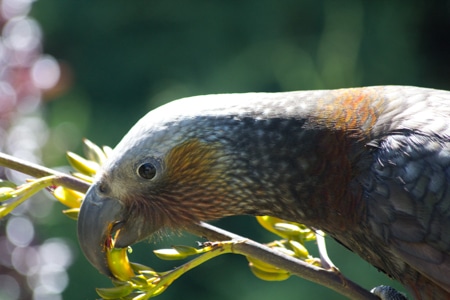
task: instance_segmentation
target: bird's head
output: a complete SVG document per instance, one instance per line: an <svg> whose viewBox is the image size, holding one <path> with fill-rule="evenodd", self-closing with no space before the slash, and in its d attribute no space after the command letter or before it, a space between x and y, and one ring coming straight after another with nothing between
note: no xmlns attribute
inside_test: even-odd
<svg viewBox="0 0 450 300"><path fill-rule="evenodd" d="M206 99L200 98L183 100L164 106L149 113L135 125L117 146L111 156L97 175L95 181L87 193L80 211L78 225L78 234L82 250L91 263L104 274L111 276L106 261L106 245L110 239L111 235L115 234L115 247L122 248L144 239L162 228L182 229L198 221L211 220L229 215L253 213L253 209L246 206L247 200L251 199L249 190L254 190L247 174L248 168L242 166L245 162L235 145L238 131L234 124L241 124L234 113L224 113L222 109L209 108L210 102L218 99Z"/></svg>

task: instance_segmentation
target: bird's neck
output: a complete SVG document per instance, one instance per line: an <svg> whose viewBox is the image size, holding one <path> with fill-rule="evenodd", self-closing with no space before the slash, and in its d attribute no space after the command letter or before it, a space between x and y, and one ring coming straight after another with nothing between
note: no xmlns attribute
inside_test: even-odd
<svg viewBox="0 0 450 300"><path fill-rule="evenodd" d="M249 202L246 213L274 215L289 220L301 222L325 229L329 227L345 230L345 227L357 222L357 218L362 215L357 212L362 191L354 179L364 166L364 141L360 136L335 127L331 128L318 124L313 124L302 119L280 119L265 120L239 120L247 124L234 132L229 146L232 150L233 164L232 170L243 170L230 175L233 179L232 197L238 198L241 203Z"/></svg>

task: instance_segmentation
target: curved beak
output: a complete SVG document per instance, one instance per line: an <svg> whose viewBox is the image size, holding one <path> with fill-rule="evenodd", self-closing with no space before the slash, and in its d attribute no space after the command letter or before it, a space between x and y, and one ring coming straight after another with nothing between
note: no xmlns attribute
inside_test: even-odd
<svg viewBox="0 0 450 300"><path fill-rule="evenodd" d="M99 183L95 183L89 189L81 206L78 219L78 238L82 251L91 264L102 273L110 277L114 277L109 268L106 253L113 246L116 248L125 248L147 237L156 231L161 226L152 222L140 211L129 212L123 204L116 198L108 196L100 192L98 187ZM115 238L114 245L111 244L113 233ZM137 197L134 201L139 201Z"/></svg>
<svg viewBox="0 0 450 300"><path fill-rule="evenodd" d="M97 185L93 184L89 189L81 206L78 221L78 237L81 248L84 254L94 267L107 276L114 277L109 269L106 255L107 245L111 240L111 232L114 225L121 221L121 217L123 209L123 205L117 199L106 197L99 195Z"/></svg>

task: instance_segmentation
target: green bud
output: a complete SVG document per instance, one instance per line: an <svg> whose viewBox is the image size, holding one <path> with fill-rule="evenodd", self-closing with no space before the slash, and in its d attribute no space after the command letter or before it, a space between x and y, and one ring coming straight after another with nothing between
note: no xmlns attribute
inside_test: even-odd
<svg viewBox="0 0 450 300"><path fill-rule="evenodd" d="M88 159L97 163L101 165L105 162L106 158L107 158L104 152L99 146L87 139L83 139L84 149L84 151Z"/></svg>
<svg viewBox="0 0 450 300"><path fill-rule="evenodd" d="M157 276L157 272L153 271L155 270L145 265L137 263L131 262L130 261L130 265L134 272L135 271L137 273L149 274Z"/></svg>
<svg viewBox="0 0 450 300"><path fill-rule="evenodd" d="M155 250L153 251L156 256L161 259L166 260L176 260L183 259L189 256L191 254L181 253L175 249L171 248L172 249L161 249Z"/></svg>
<svg viewBox="0 0 450 300"><path fill-rule="evenodd" d="M282 281L287 279L290 277L290 273L286 271L280 270L280 272L268 272L259 268L258 267L254 265L250 265L250 269L253 274L258 278L262 280L269 281Z"/></svg>
<svg viewBox="0 0 450 300"><path fill-rule="evenodd" d="M293 236L294 235L298 235L303 233L302 229L298 226L293 224L285 223L276 223L275 225L274 223L274 228L279 231L285 234Z"/></svg>
<svg viewBox="0 0 450 300"><path fill-rule="evenodd" d="M309 255L309 253L305 246L299 242L294 240L289 240L289 243L292 248L294 251L297 257L302 258L307 258Z"/></svg>
<svg viewBox="0 0 450 300"><path fill-rule="evenodd" d="M142 276L137 276L130 278L130 281L134 283L135 285L140 286L146 286L148 285L147 280L144 276L140 275Z"/></svg>
<svg viewBox="0 0 450 300"><path fill-rule="evenodd" d="M72 152L67 152L67 158L72 167L76 169L78 171L86 175L94 175L97 171L99 168L99 164L93 161L87 160L84 158Z"/></svg>
<svg viewBox="0 0 450 300"><path fill-rule="evenodd" d="M96 291L98 295L104 299L118 299L126 296L130 294L133 290L133 288L128 284L124 284L124 285L108 288L97 288Z"/></svg>
<svg viewBox="0 0 450 300"><path fill-rule="evenodd" d="M79 211L81 209L77 208L70 208L72 209L67 209L62 211L65 215L71 219L76 220L78 219Z"/></svg>
<svg viewBox="0 0 450 300"><path fill-rule="evenodd" d="M13 193L17 190L15 188L9 187L0 187L0 202L2 202L10 199L15 196L17 196Z"/></svg>

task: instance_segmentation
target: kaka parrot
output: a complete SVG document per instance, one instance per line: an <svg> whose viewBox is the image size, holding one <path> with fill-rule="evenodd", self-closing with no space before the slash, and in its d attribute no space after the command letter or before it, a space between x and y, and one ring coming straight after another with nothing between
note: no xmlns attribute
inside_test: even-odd
<svg viewBox="0 0 450 300"><path fill-rule="evenodd" d="M403 86L376 86L360 88L272 93L221 94L192 97L174 101L150 112L133 127L117 146L87 193L79 214L78 233L81 248L90 262L103 273L111 276L106 260L104 245L111 232L120 228L115 247L126 247L143 239L163 228L179 230L197 222L211 220L233 215L268 215L302 223L324 231L377 268L399 281L418 299L450 299L450 92L440 90Z"/></svg>

